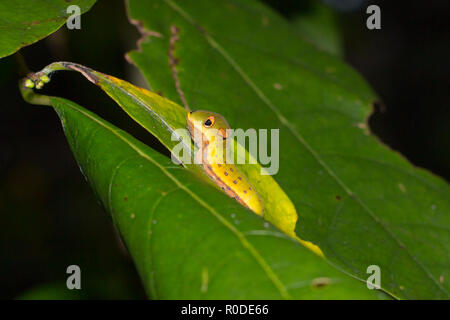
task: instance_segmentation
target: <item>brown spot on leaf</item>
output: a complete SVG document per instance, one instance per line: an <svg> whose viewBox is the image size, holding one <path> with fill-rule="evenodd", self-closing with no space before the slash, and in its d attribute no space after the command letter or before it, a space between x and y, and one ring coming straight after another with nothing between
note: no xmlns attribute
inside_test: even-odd
<svg viewBox="0 0 450 320"><path fill-rule="evenodd" d="M386 108L384 104L382 102L378 101L373 101L372 104L372 108L373 108L375 112L385 113L386 112Z"/></svg>
<svg viewBox="0 0 450 320"><path fill-rule="evenodd" d="M362 122L360 123L358 123L357 126L358 128L363 129L368 129L368 125L366 123Z"/></svg>
<svg viewBox="0 0 450 320"><path fill-rule="evenodd" d="M206 33L206 31L203 26L202 26L197 23L195 23L195 27L199 30L200 34L201 32L204 36Z"/></svg>
<svg viewBox="0 0 450 320"><path fill-rule="evenodd" d="M131 18L128 12L127 11L128 20L129 20L131 24L135 25L141 35L137 42L137 50L135 51L141 52L142 50L142 43L146 41L148 37L154 37L163 38L162 34L158 33L158 32L146 29L143 25L142 21L134 19ZM135 64L134 63L127 52L125 55L126 60L131 64Z"/></svg>
<svg viewBox="0 0 450 320"><path fill-rule="evenodd" d="M175 25L171 25L170 30L171 34L168 54L169 58L169 64L172 72L172 76L174 80L175 86L179 96L186 110L191 111L189 107L183 91L182 91L180 83L178 76L178 71L176 67L179 63L179 58L175 56L176 44L179 39L179 33L180 29Z"/></svg>
<svg viewBox="0 0 450 320"><path fill-rule="evenodd" d="M273 86L276 90L282 90L283 88L283 86L282 85L278 83L274 83Z"/></svg>
<svg viewBox="0 0 450 320"><path fill-rule="evenodd" d="M322 288L330 284L331 282L332 281L328 278L324 277L319 277L321 278L316 278L312 280L312 286L316 288Z"/></svg>

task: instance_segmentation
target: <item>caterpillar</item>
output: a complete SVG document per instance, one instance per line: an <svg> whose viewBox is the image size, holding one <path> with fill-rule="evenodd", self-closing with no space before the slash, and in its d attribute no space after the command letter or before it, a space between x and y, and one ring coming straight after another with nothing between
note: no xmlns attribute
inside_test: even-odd
<svg viewBox="0 0 450 320"><path fill-rule="evenodd" d="M241 204L261 216L265 215L263 203L259 195L242 172L233 163L227 163L226 154L226 142L229 126L224 117L219 114L208 111L199 110L190 112L187 114L187 127L192 139L199 150L196 155L196 159L197 163L201 163L207 175L229 196L235 199Z"/></svg>

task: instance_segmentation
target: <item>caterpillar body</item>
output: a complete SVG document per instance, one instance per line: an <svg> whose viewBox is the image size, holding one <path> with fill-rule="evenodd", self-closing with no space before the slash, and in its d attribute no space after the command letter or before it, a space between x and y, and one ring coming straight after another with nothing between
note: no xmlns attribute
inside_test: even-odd
<svg viewBox="0 0 450 320"><path fill-rule="evenodd" d="M194 142L199 149L196 155L197 161L201 162L206 173L227 195L235 199L241 204L259 215L264 216L264 208L263 203L259 195L242 172L233 163L227 163L226 154L226 145L227 131L230 127L224 117L219 114L207 111L200 110L187 113L187 127Z"/></svg>

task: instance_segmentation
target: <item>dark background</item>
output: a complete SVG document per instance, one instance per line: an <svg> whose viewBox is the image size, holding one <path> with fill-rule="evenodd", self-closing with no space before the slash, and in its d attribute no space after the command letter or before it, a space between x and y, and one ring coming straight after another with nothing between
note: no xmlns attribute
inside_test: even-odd
<svg viewBox="0 0 450 320"><path fill-rule="evenodd" d="M56 114L48 107L29 105L23 101L17 88L18 77L14 57L0 59L0 80L2 101L0 111L0 212L1 216L0 263L0 298L14 298L40 291L51 297L58 297L60 290L71 297L90 298L144 298L145 294L133 265L108 218L83 179L66 141ZM367 1L349 0L326 0L336 8L345 51L345 59L365 77L380 97L370 121L371 130L385 143L405 156L415 165L425 168L446 179L450 180L450 121L449 96L450 52L449 25L450 1L370 1L381 6L382 30L368 30L365 26ZM142 86L143 82L135 68L126 62L123 55L134 47L139 34L127 20L122 0L99 0L97 4L81 18L82 29L69 31L64 27L46 39L20 50L30 69L36 71L54 61L63 60L77 62ZM154 139L125 116L103 92L76 74L63 73L55 75L46 92L70 99L88 108L149 144L155 144ZM290 20L310 9L309 1L286 1L266 0L269 4ZM81 267L83 291L69 293L65 290L66 268L73 263Z"/></svg>

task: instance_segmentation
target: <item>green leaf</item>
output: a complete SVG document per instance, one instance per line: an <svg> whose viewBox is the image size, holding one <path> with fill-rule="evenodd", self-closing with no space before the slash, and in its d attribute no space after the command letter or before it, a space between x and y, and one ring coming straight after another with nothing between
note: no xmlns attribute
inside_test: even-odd
<svg viewBox="0 0 450 320"><path fill-rule="evenodd" d="M31 288L27 290L15 298L17 300L79 300L87 298L85 291L81 290L69 290L66 285L64 281L59 282L42 284Z"/></svg>
<svg viewBox="0 0 450 320"><path fill-rule="evenodd" d="M171 160L133 138L128 134L74 103L61 98L47 97L47 102L53 106L61 119L66 136L80 168L103 205L111 215L133 258L145 286L151 297L162 299L276 299L284 298L331 299L363 299L386 298L381 292L366 289L366 285L338 271L328 263L244 208L235 201L208 184L191 172L173 164Z"/></svg>
<svg viewBox="0 0 450 320"><path fill-rule="evenodd" d="M280 128L280 172L273 177L293 203L299 215L296 229L297 235L318 245L331 261L360 279L367 279L367 266L378 265L381 269L381 287L398 298L449 298L450 242L450 188L443 180L421 169L414 167L401 156L380 143L368 130L367 120L376 97L363 79L353 70L336 57L317 49L299 35L292 25L258 2L234 0L215 2L205 0L187 1L166 0L147 2L129 0L130 18L148 38L140 43L140 50L130 53L129 58L139 67L155 92L160 92L173 101L185 102L193 109L205 109L221 113L234 128Z"/></svg>
<svg viewBox="0 0 450 320"><path fill-rule="evenodd" d="M95 2L95 0L75 0L71 1L61 0L46 0L34 1L12 0L0 1L0 58L10 55L17 51L22 47L29 45L41 39L54 32L64 24L71 13L67 13L67 8L71 5L77 5L80 9L81 13L88 11Z"/></svg>
<svg viewBox="0 0 450 320"><path fill-rule="evenodd" d="M331 8L323 4L319 0L315 1L306 2L306 8L293 18L292 25L302 39L308 41L317 47L317 48L332 54L342 57L343 53L342 37L341 36L336 14Z"/></svg>
<svg viewBox="0 0 450 320"><path fill-rule="evenodd" d="M186 130L186 122L187 110L173 102L145 89L137 87L123 80L98 72L87 67L69 62L55 62L46 67L41 71L29 76L23 83L26 87L27 82L34 84L40 83L39 87L45 83L40 80L45 77L46 81L50 81L50 77L54 71L60 71L65 70L78 72L105 91L110 97L114 99L123 110L158 139L171 151L181 142L193 156L194 152L192 140ZM294 206L288 197L271 176L260 174L264 169L258 164L251 164L242 160L242 164L236 164L249 180L264 202L264 218L288 235L294 238L320 256L324 256L321 250L312 243L302 240L296 235L294 230L298 216ZM49 105L48 97L34 94L32 90L22 90L24 97L32 103ZM189 162L182 165L199 175L207 182L219 189L204 172L202 165L197 165ZM251 157L248 151L237 142L235 148L247 157ZM185 130L184 134L175 133L177 129Z"/></svg>
<svg viewBox="0 0 450 320"><path fill-rule="evenodd" d="M50 282L42 283L34 285L14 298L18 300L99 300L135 299L139 298L133 291L128 278L122 273L115 268L104 270L102 273L94 272L90 265L81 266L82 271L81 284L81 290L77 289L68 289L66 277ZM62 272L60 276L65 276ZM66 276L69 277L68 273Z"/></svg>

